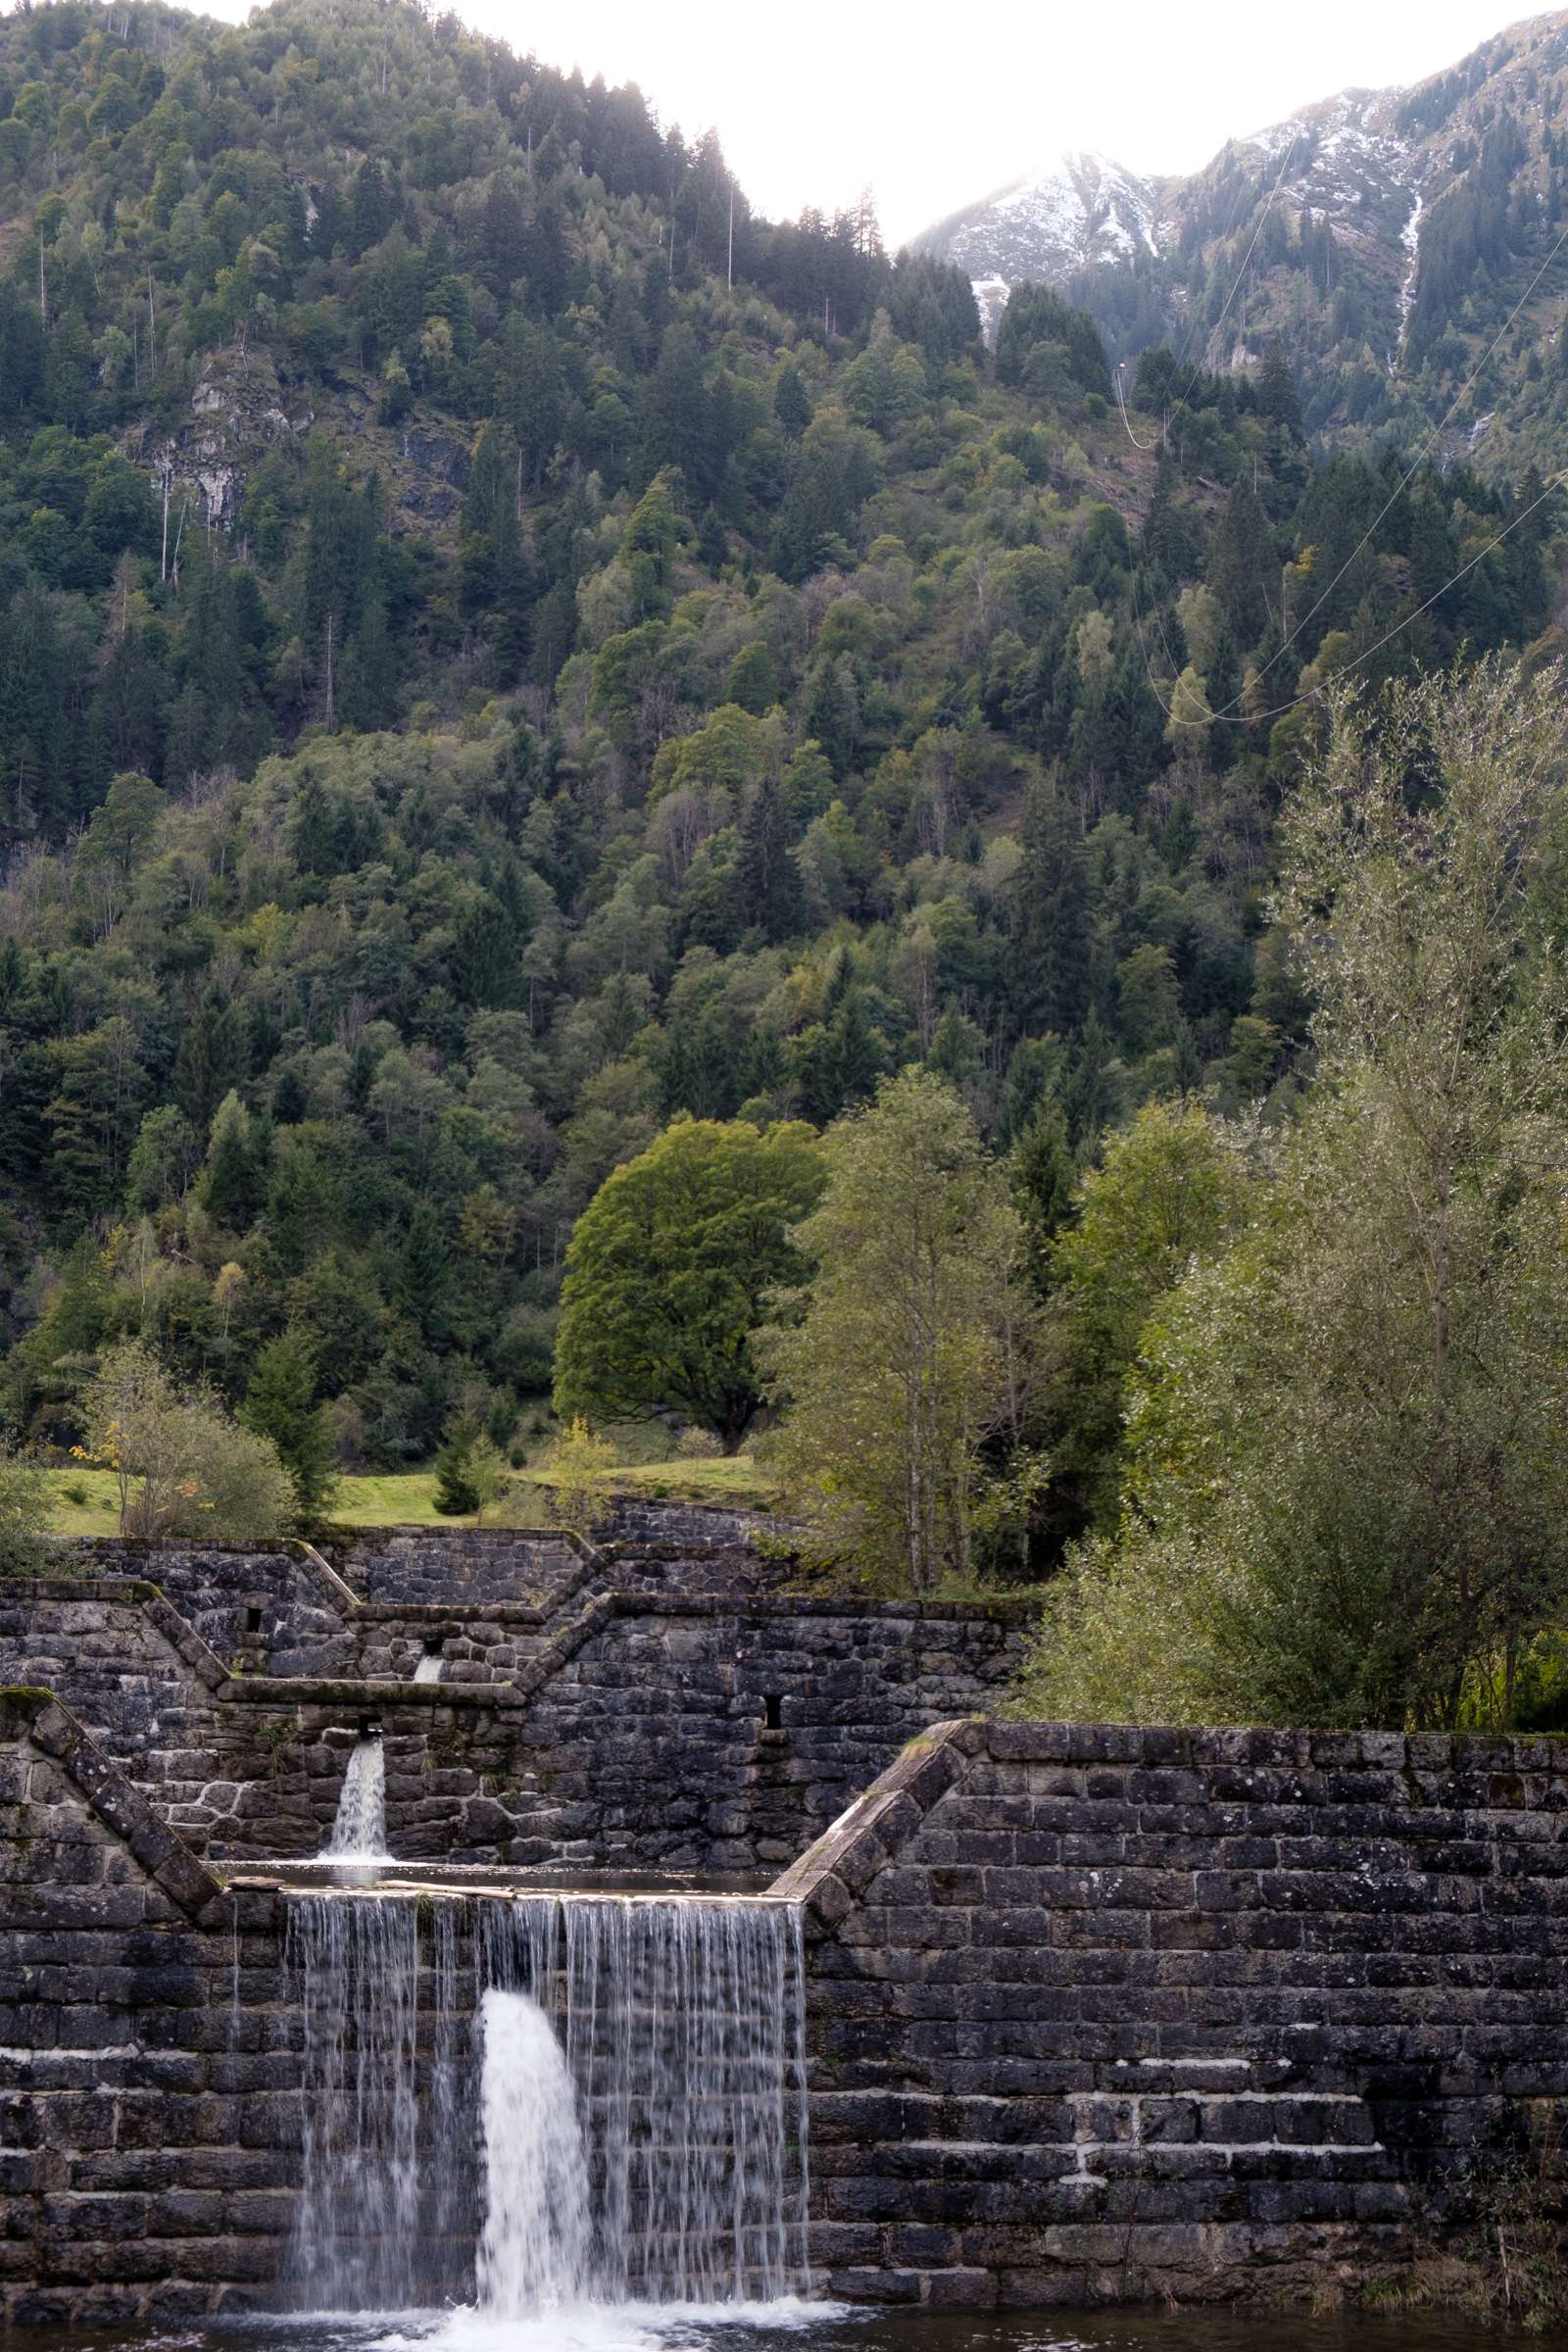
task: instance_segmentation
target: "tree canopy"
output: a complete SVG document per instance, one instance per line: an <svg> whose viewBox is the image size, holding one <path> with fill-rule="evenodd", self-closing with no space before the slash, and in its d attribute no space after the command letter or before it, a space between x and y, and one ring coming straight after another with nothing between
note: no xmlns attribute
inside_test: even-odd
<svg viewBox="0 0 1568 2352"><path fill-rule="evenodd" d="M564 1420L642 1417L658 1409L697 1422L733 1447L743 1438L761 1399L750 1343L769 1289L798 1275L801 1263L790 1231L809 1211L824 1180L817 1138L804 1122L781 1122L760 1129L744 1121L678 1119L637 1157L613 1171L576 1225L566 1258L561 1330L556 1352L556 1408Z"/></svg>
<svg viewBox="0 0 1568 2352"><path fill-rule="evenodd" d="M1519 1662L1568 1609L1568 1470L1559 1437L1568 1403L1568 1274L1559 1140L1568 1100L1568 996L1559 942L1545 919L1568 802L1568 737L1560 675L1494 666L1399 690L1380 709L1340 703L1332 742L1298 801L1282 905L1317 998L1318 1087L1252 1184L1243 1233L1164 1298L1142 1336L1129 1414L1129 1464L1120 1528L1088 1544L1053 1593L1030 1689L1039 1704L1075 1714L1280 1723L1453 1725L1468 1713L1512 1720Z"/></svg>

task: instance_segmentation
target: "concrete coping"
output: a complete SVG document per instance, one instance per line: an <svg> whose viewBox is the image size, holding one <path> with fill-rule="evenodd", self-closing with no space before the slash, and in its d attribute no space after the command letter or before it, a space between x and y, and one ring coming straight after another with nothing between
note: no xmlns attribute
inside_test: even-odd
<svg viewBox="0 0 1568 2352"><path fill-rule="evenodd" d="M1568 1738L1557 1734L1446 1734L1072 1724L975 1717L936 1725L909 1742L895 1761L766 1890L772 1896L801 1903L809 1936L830 1936L882 1868L899 1857L930 1812L982 1754L999 1763L1042 1762L1069 1768L1101 1766L1228 1772L1264 1768L1280 1772L1362 1772L1391 1776L1413 1806L1443 1795L1443 1776L1487 1775L1487 1800L1505 1812L1524 1802L1524 1776L1568 1777ZM1422 1775L1439 1778L1437 1791L1422 1786Z"/></svg>
<svg viewBox="0 0 1568 2352"><path fill-rule="evenodd" d="M322 1706L382 1714L394 1708L437 1709L514 1708L521 1704L522 1694L512 1682L436 1682L420 1684L410 1678L365 1679L246 1675L228 1678L219 1695L224 1703L280 1708Z"/></svg>
<svg viewBox="0 0 1568 2352"><path fill-rule="evenodd" d="M932 1807L962 1778L971 1759L987 1745L988 1722L978 1716L937 1724L911 1740L895 1760L766 1890L771 1897L799 1902L816 1935L830 1934L852 1907L861 1890L912 1837Z"/></svg>
<svg viewBox="0 0 1568 2352"><path fill-rule="evenodd" d="M221 1883L214 1876L48 1689L19 1687L0 1690L0 1738L19 1743L24 1740L55 1762L94 1815L113 1833L164 1892L186 1915L196 1920L223 1893Z"/></svg>

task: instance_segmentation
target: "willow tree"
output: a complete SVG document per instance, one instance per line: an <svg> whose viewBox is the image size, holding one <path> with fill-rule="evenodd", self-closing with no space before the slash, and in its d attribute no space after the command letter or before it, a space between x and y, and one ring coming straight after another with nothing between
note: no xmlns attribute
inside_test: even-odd
<svg viewBox="0 0 1568 2352"><path fill-rule="evenodd" d="M1240 1240L1172 1294L1145 1333L1129 1407L1127 1500L1117 1535L1085 1547L1053 1596L1028 1688L1028 1704L1054 1713L1279 1723L1450 1725L1477 1707L1510 1718L1519 1657L1568 1613L1568 976L1546 908L1568 818L1568 715L1561 677L1490 664L1337 710L1329 746L1294 809L1281 908L1316 999L1317 1082Z"/></svg>
<svg viewBox="0 0 1568 2352"><path fill-rule="evenodd" d="M827 1181L820 1203L792 1238L815 1270L809 1283L778 1299L779 1320L756 1341L757 1354L782 1417L768 1449L789 1500L840 1559L884 1585L927 1593L945 1577L969 1573L978 1517L988 1498L987 1446L1021 1435L1035 1311L1025 1273L1025 1235L1004 1169L986 1154L972 1116L956 1092L929 1071L911 1068L883 1083L870 1106L838 1118L821 1142Z"/></svg>

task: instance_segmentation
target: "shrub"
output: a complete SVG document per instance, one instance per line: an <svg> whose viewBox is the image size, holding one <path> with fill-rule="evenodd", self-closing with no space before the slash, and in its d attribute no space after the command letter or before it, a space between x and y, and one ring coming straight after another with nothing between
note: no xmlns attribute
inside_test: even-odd
<svg viewBox="0 0 1568 2352"><path fill-rule="evenodd" d="M586 1539L608 1515L611 1500L603 1482L615 1463L615 1448L608 1440L593 1433L585 1419L576 1416L552 1448L545 1469L550 1482L549 1506L552 1525Z"/></svg>
<svg viewBox="0 0 1568 2352"><path fill-rule="evenodd" d="M42 1573L48 1558L46 1530L49 1506L48 1487L40 1469L24 1456L9 1449L0 1449L0 1576L26 1577Z"/></svg>
<svg viewBox="0 0 1568 2352"><path fill-rule="evenodd" d="M84 1391L85 1454L115 1471L119 1489L121 1533L148 1539L203 1535L229 1543L274 1539L289 1522L295 1490L270 1440L238 1427L211 1394L179 1395L155 1353L138 1340L107 1351Z"/></svg>

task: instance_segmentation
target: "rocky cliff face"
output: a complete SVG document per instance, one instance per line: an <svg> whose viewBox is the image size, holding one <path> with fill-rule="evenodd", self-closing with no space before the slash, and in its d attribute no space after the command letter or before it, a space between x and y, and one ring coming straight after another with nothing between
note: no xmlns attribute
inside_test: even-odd
<svg viewBox="0 0 1568 2352"><path fill-rule="evenodd" d="M1166 341L1190 364L1224 369L1250 364L1273 334L1285 340L1300 377L1309 423L1332 438L1367 437L1412 414L1445 423L1454 449L1484 449L1488 458L1544 453L1555 417L1556 347L1568 287L1568 12L1552 12L1496 36L1451 70L1411 88L1344 91L1264 131L1229 142L1204 170L1188 177L1144 177L1101 157L1076 156L1004 188L927 230L915 244L969 270L992 331L1012 286L1028 278L1055 285L1095 315L1115 358ZM1505 325L1504 345L1451 418L1452 397Z"/></svg>
<svg viewBox="0 0 1568 2352"><path fill-rule="evenodd" d="M1140 252L1158 253L1157 182L1141 179L1101 155L1083 153L1065 156L1040 175L1011 181L978 205L933 229L923 241L931 251L969 269L989 333L993 333L1012 284L1028 278L1065 285L1088 268L1123 265Z"/></svg>

